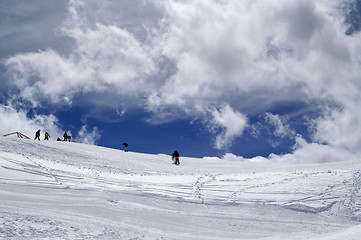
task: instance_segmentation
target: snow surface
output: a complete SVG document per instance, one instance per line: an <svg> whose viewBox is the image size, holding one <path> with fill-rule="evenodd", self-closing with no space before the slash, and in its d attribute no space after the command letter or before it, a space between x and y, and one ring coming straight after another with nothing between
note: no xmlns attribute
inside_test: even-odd
<svg viewBox="0 0 361 240"><path fill-rule="evenodd" d="M181 166L174 166L169 155L153 155L129 152L76 143L48 141L50 142L0 137L0 239L180 239L323 239L360 239L361 233L361 162L346 162L302 165L298 164L260 163L221 160L216 158L200 159L181 157Z"/></svg>

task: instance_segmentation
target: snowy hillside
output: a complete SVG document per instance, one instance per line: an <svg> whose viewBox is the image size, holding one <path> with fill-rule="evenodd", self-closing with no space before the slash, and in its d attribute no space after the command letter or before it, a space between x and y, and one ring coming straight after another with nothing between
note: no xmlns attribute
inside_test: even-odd
<svg viewBox="0 0 361 240"><path fill-rule="evenodd" d="M129 152L75 143L49 141L49 142L0 137L0 239L179 239L337 239L359 239L361 232L361 162L349 162L301 165L239 162L214 159L181 158L181 166L174 166L169 155L151 155Z"/></svg>

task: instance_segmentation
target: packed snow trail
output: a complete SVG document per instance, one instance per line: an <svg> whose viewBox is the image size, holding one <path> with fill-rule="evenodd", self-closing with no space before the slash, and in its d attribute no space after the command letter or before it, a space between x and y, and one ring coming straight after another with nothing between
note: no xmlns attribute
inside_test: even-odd
<svg viewBox="0 0 361 240"><path fill-rule="evenodd" d="M0 137L0 239L257 239L357 239L361 230L361 191L361 162L350 162L303 165L228 161L213 159L200 159L181 157L181 166L174 166L169 155L153 155L129 152L75 143L50 141L48 142Z"/></svg>

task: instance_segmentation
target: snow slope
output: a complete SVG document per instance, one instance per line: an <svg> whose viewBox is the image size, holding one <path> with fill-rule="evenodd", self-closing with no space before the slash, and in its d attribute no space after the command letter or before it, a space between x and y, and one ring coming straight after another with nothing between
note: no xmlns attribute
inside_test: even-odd
<svg viewBox="0 0 361 240"><path fill-rule="evenodd" d="M123 151L75 143L49 141L49 142L0 137L0 239L257 239L358 239L361 234L361 162L348 162L300 165L267 163L254 163L208 159L181 158L181 166L174 166L169 155L150 155Z"/></svg>

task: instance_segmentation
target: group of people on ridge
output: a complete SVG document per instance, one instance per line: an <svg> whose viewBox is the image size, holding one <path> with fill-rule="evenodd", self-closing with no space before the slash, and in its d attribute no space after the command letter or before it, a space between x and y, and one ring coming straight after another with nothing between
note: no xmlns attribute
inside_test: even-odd
<svg viewBox="0 0 361 240"><path fill-rule="evenodd" d="M38 139L40 142L40 134L41 130L40 129L36 132L35 137L34 141L35 140ZM49 140L50 135L47 131L45 134L45 136L44 140Z"/></svg>
<svg viewBox="0 0 361 240"><path fill-rule="evenodd" d="M68 139L70 143L71 139L71 136L69 135L65 132L63 136L64 138L63 142L64 141L68 141ZM35 139L33 140L37 140L37 138L40 142L40 138L41 130L39 129L35 134ZM44 140L49 140L50 134L47 132L45 132L45 136ZM58 136L57 141L61 141L61 140Z"/></svg>
<svg viewBox="0 0 361 240"><path fill-rule="evenodd" d="M176 149L172 155L173 164L178 165L180 164L179 158L181 157ZM66 133L68 132L65 132L63 136L64 138L65 139L61 140L58 136L57 141L67 141L69 140L70 143L71 139L71 136ZM40 135L41 131L40 129L36 132L35 137L34 141L38 139L40 142ZM49 140L50 134L47 132L46 131L44 140ZM128 144L124 142L123 144L125 148L124 152L128 152Z"/></svg>

